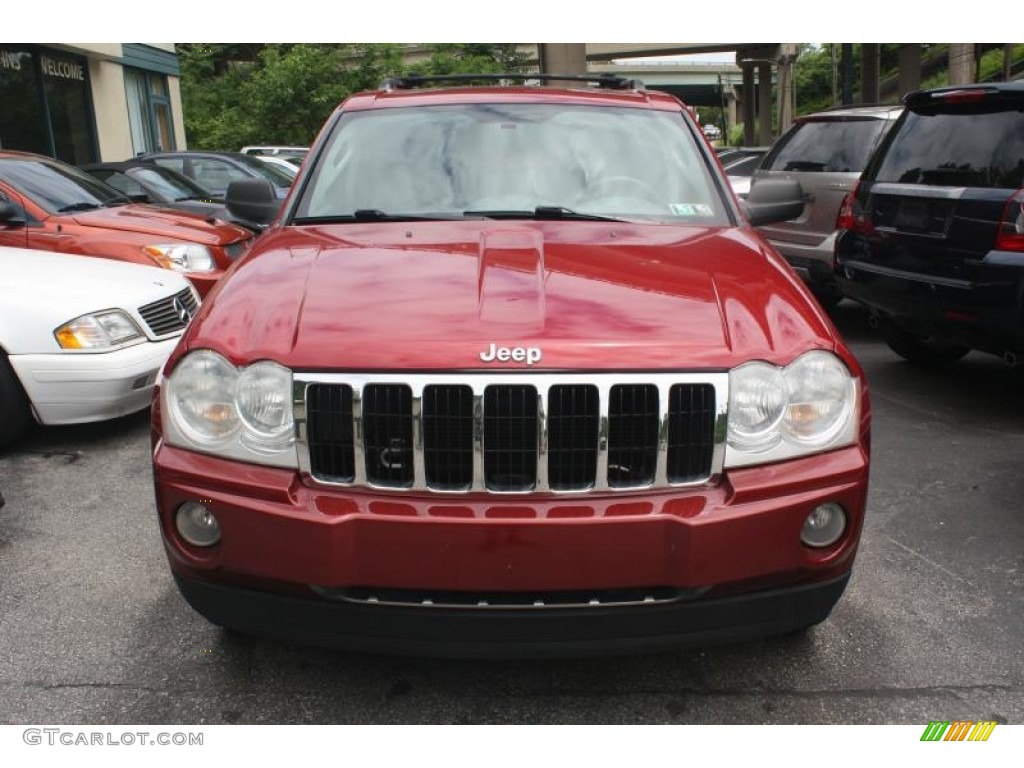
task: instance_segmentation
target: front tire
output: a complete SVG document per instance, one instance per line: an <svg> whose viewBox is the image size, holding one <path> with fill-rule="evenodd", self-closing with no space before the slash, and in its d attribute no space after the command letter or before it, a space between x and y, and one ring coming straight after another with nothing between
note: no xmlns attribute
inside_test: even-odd
<svg viewBox="0 0 1024 768"><path fill-rule="evenodd" d="M18 379L5 354L0 350L0 450L9 446L26 433L34 422L28 399Z"/></svg>
<svg viewBox="0 0 1024 768"><path fill-rule="evenodd" d="M961 345L942 341L929 337L917 335L896 327L889 327L885 333L885 340L890 349L911 363L926 368L944 368L955 364L969 352L971 348Z"/></svg>

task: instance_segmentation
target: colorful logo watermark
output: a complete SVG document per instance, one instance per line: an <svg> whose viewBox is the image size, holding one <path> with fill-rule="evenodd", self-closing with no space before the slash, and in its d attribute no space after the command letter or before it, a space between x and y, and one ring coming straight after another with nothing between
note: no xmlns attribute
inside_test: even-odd
<svg viewBox="0 0 1024 768"><path fill-rule="evenodd" d="M997 723L993 721L930 721L921 737L920 741L987 741Z"/></svg>

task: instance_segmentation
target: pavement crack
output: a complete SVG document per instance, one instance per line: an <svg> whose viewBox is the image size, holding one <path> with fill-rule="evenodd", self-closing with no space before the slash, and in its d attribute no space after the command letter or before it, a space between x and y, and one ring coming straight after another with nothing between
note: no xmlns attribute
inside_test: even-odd
<svg viewBox="0 0 1024 768"><path fill-rule="evenodd" d="M903 544L890 536L885 536L886 539L900 548L946 574L972 587L977 587L972 582L951 571L938 563L917 551Z"/></svg>

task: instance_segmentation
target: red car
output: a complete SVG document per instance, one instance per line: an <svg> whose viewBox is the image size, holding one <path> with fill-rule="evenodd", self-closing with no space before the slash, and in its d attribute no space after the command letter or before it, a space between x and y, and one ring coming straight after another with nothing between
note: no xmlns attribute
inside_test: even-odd
<svg viewBox="0 0 1024 768"><path fill-rule="evenodd" d="M613 653L792 631L824 620L848 583L862 526L868 482L869 401L862 370L808 290L751 225L799 215L802 205L795 183L772 179L738 203L697 126L677 99L607 75L593 88L519 86L424 88L422 78L386 82L378 91L352 96L333 113L308 157L304 176L278 219L204 306L165 367L153 408L155 485L159 520L171 569L184 598L209 621L245 632L379 652L499 656ZM272 191L258 183L234 191L273 207Z"/></svg>
<svg viewBox="0 0 1024 768"><path fill-rule="evenodd" d="M116 190L74 167L48 157L9 150L0 152L0 245L103 257L172 269L183 273L194 284L201 296L205 296L235 259L247 250L253 237L249 230L210 217L135 203Z"/></svg>

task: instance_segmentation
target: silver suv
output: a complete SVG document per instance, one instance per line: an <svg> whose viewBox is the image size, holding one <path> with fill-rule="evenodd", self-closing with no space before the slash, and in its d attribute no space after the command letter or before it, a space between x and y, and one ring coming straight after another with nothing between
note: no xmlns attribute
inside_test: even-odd
<svg viewBox="0 0 1024 768"><path fill-rule="evenodd" d="M784 178L798 181L804 192L805 207L803 215L793 220L761 227L762 233L809 285L821 304L828 307L841 300L833 275L833 256L837 230L837 219L843 199L853 188L874 149L902 112L902 105L839 108L798 118L791 128L777 140L754 175L753 185L761 178Z"/></svg>

